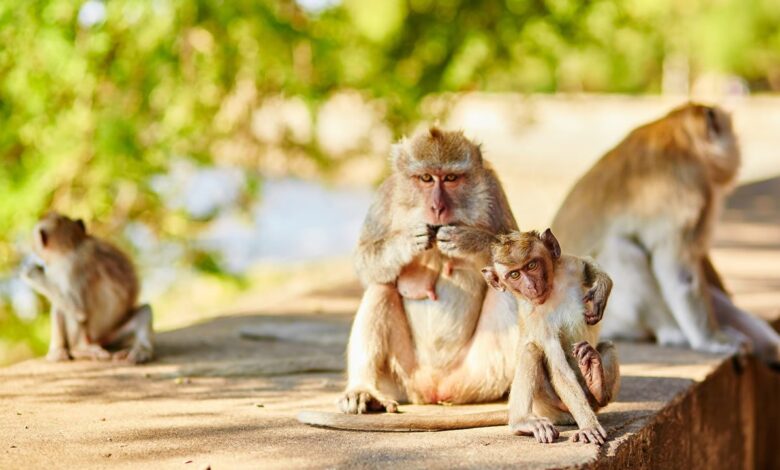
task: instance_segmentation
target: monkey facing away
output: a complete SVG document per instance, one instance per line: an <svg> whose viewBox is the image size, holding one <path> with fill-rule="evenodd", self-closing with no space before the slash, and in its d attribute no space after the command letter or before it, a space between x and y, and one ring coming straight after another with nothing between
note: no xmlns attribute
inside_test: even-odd
<svg viewBox="0 0 780 470"><path fill-rule="evenodd" d="M515 232L499 236L492 249L492 264L482 270L485 280L496 290L510 292L518 300L520 332L519 357L509 399L509 430L519 435L532 435L541 443L553 443L559 434L554 425L577 423L579 429L573 437L574 441L602 445L607 437L594 412L609 403L619 390L619 369L616 351L611 342L598 343L599 325L587 323L581 312L588 307L589 295L583 296L583 287L596 278L606 301L612 286L610 278L591 263L576 257L562 254L555 236L548 228L541 236L536 232Z"/></svg>
<svg viewBox="0 0 780 470"><path fill-rule="evenodd" d="M446 132L433 127L393 146L392 172L380 188L365 220L356 255L356 268L365 290L354 320L347 349L347 386L338 406L345 414L361 414L372 411L397 412L398 402L467 404L497 400L507 393L514 374L518 334L516 301L510 294L488 289L479 270L488 263L494 235L518 229L496 174L483 160L480 148L458 132ZM300 421L317 426L370 430L430 430L506 424L506 413L465 415L443 418L416 416L339 416L332 413L306 412L298 416ZM598 322L606 299L594 289L593 309L587 321Z"/></svg>
<svg viewBox="0 0 780 470"><path fill-rule="evenodd" d="M152 312L149 305L136 305L139 287L133 264L118 248L87 233L83 222L55 213L50 213L41 219L34 229L34 249L44 266L32 265L24 269L22 277L30 286L48 299L51 304L51 338L47 359L54 361L83 358L105 360L113 357L104 347L111 346L127 347L114 354L113 358L134 363L142 363L151 360L153 355L152 336Z"/></svg>
<svg viewBox="0 0 780 470"><path fill-rule="evenodd" d="M687 103L658 120L637 128L596 163L574 186L557 213L552 228L566 248L577 255L594 257L615 282L608 314L602 332L605 337L638 340L652 338L663 345L686 345L705 352L736 352L748 342L760 357L769 362L780 361L780 336L765 322L736 307L729 298L709 257L713 228L725 195L734 183L740 163L740 155L730 116L720 108Z"/></svg>

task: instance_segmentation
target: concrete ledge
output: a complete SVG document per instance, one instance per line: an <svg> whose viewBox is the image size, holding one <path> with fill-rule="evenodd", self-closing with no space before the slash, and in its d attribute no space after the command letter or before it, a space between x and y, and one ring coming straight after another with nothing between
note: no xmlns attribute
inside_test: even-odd
<svg viewBox="0 0 780 470"><path fill-rule="evenodd" d="M780 465L775 450L780 441L776 420L780 375L751 360L741 366L731 359L642 344L618 344L625 379L618 400L600 415L611 439L604 449L568 442L574 427L564 427L560 442L545 446L511 434L503 427L432 433L364 433L314 429L296 423L295 414L302 409L332 410L343 384L343 339L348 331L350 316L328 314L299 316L286 314L227 317L159 335L160 361L138 368L82 362L57 365L33 360L0 370L0 468L74 467L79 468L125 467L186 468L310 468L399 466L410 468L497 467L520 466L526 468L769 468ZM502 408L501 403L469 407L407 406L401 410L411 413L455 413ZM300 328L301 336L290 336L291 328ZM259 341L246 331L260 332Z"/></svg>

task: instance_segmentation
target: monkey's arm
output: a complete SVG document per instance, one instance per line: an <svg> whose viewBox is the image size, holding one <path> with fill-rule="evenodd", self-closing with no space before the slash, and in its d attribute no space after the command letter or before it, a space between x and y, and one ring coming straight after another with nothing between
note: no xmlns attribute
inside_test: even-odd
<svg viewBox="0 0 780 470"><path fill-rule="evenodd" d="M489 254L490 244L496 241L494 234L489 231L475 227L459 225L448 225L440 228L436 234L436 242L437 246L442 253L448 256L456 258L475 258L476 264L480 267L489 261Z"/></svg>
<svg viewBox="0 0 780 470"><path fill-rule="evenodd" d="M582 300L590 307L585 310L585 317L587 325L595 325L602 319L609 295L610 295L613 285L611 278L603 271L595 261L590 258L582 258L583 268L582 274L583 280L583 286L588 289Z"/></svg>
<svg viewBox="0 0 780 470"><path fill-rule="evenodd" d="M580 439L591 440L595 443L602 444L606 438L606 433L599 423L595 413L591 408L584 391L581 386L574 371L569 363L558 339L554 339L545 342L544 349L550 371L550 377L553 387L575 420L580 430L574 437L575 441Z"/></svg>
<svg viewBox="0 0 780 470"><path fill-rule="evenodd" d="M63 294L49 279L41 266L33 265L26 269L22 273L22 279L35 290L44 296L55 306L67 312L71 312L76 315L76 318L79 323L83 323L87 321L87 315L84 307L79 300L73 296Z"/></svg>
<svg viewBox="0 0 780 470"><path fill-rule="evenodd" d="M386 432L390 431L405 432L438 431L507 425L508 415L506 409L497 411L473 413L454 415L450 414L438 416L425 416L406 413L395 414L345 415L347 414L313 411L301 411L297 417L298 421L311 426L335 429L362 431L375 431Z"/></svg>
<svg viewBox="0 0 780 470"><path fill-rule="evenodd" d="M414 256L431 247L433 235L432 229L426 223L421 223L408 227L404 230L395 230L391 227L392 213L390 213L393 184L392 179L388 179L379 189L364 222L359 241L355 259L355 265L358 276L364 285L394 283L403 267L411 262Z"/></svg>

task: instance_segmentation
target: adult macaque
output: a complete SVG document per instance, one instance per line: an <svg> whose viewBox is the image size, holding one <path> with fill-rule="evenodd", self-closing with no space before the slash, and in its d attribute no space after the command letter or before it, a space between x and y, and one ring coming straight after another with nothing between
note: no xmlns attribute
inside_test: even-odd
<svg viewBox="0 0 780 470"><path fill-rule="evenodd" d="M84 358L103 360L113 357L104 347L129 344L129 348L121 350L113 355L114 359L137 363L147 362L153 357L152 334L152 311L148 305L136 306L139 286L133 264L120 250L107 242L87 234L84 223L56 213L50 213L40 220L34 230L34 250L43 262L43 266L31 265L23 270L22 277L30 286L48 299L51 304L51 338L47 359L54 361Z"/></svg>
<svg viewBox="0 0 780 470"><path fill-rule="evenodd" d="M516 302L511 295L487 289L479 270L488 263L494 235L518 229L502 188L493 170L483 161L480 148L458 132L446 132L434 127L392 147L392 175L382 184L366 218L357 251L357 272L366 289L352 327L348 347L348 385L338 405L343 413L360 414L372 411L397 412L398 402L463 404L497 400L507 393L515 370L518 332ZM437 428L442 424L452 428L506 424L506 415L499 412L488 417L463 415L428 425L422 422L428 417L335 417L330 413L306 412L299 418L308 424L349 429L403 430ZM593 305L604 305L599 292L594 291ZM599 321L602 312L596 309L590 321Z"/></svg>
<svg viewBox="0 0 780 470"><path fill-rule="evenodd" d="M615 282L608 314L602 333L606 337L636 340L651 338L664 345L686 345L705 352L733 353L749 342L758 355L770 362L779 361L780 337L767 323L737 308L726 295L721 281L708 256L714 224L726 193L734 183L740 161L740 155L729 115L717 107L688 104L675 109L663 118L638 128L594 165L576 184L562 205L551 226L561 241L572 253L594 257Z"/></svg>
<svg viewBox="0 0 780 470"><path fill-rule="evenodd" d="M509 291L516 299L519 307L520 339L519 358L509 399L509 430L519 435L532 435L541 443L553 443L559 434L554 424L570 424L574 419L579 428L572 440L602 445L607 436L594 411L608 404L619 390L619 368L614 346L608 342L598 344L599 326L588 324L581 313L588 308L589 296L583 297L583 287L595 281L603 293L605 303L612 286L611 280L593 264L576 257L562 254L558 241L549 229L540 236L537 232L516 232L499 236L492 249L492 265L481 270L487 281L497 291Z"/></svg>

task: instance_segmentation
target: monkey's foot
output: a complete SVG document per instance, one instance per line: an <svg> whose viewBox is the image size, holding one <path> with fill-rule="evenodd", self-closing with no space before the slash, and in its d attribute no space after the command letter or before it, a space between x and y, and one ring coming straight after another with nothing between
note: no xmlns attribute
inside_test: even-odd
<svg viewBox="0 0 780 470"><path fill-rule="evenodd" d="M72 350L71 353L74 359L106 360L111 360L111 353L100 346L95 344L90 345L84 346Z"/></svg>
<svg viewBox="0 0 780 470"><path fill-rule="evenodd" d="M573 442L592 443L600 446L604 444L607 438L606 431L599 425L591 428L580 429L573 435L571 439Z"/></svg>
<svg viewBox="0 0 780 470"><path fill-rule="evenodd" d="M361 414L369 412L378 412L385 411L389 413L396 413L398 410L398 401L385 398L376 397L369 392L364 390L353 390L345 392L344 396L338 401L338 405L341 411L346 414Z"/></svg>
<svg viewBox="0 0 780 470"><path fill-rule="evenodd" d="M116 352L112 356L112 360L119 362L126 362L132 364L142 364L151 361L153 357L153 352L151 348L139 346L134 346L134 347Z"/></svg>
<svg viewBox="0 0 780 470"><path fill-rule="evenodd" d="M720 331L712 338L701 342L693 346L694 349L704 352L719 354L744 354L749 353L751 346L746 338L735 335L731 335L724 331Z"/></svg>
<svg viewBox="0 0 780 470"><path fill-rule="evenodd" d="M510 423L510 431L516 435L533 435L538 443L553 443L559 436L559 432L548 418L533 416L528 416L515 423Z"/></svg>
<svg viewBox="0 0 780 470"><path fill-rule="evenodd" d="M70 360L71 358L66 348L58 348L49 350L46 356L46 360L53 362L62 362Z"/></svg>

